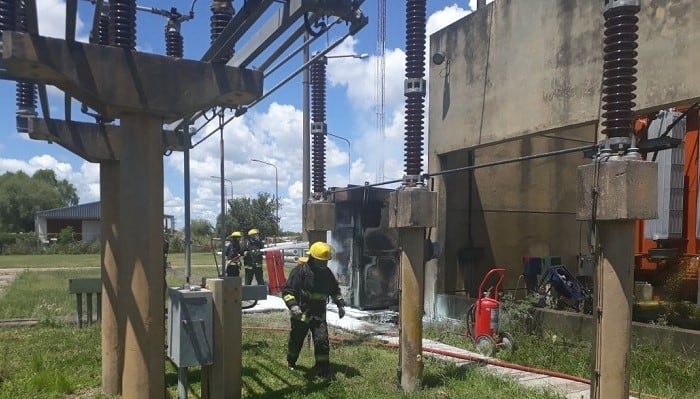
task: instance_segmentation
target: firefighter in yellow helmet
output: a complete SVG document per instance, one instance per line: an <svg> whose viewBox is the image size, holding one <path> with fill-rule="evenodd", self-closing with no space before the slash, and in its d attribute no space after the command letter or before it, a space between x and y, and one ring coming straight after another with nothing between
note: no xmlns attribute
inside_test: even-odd
<svg viewBox="0 0 700 399"><path fill-rule="evenodd" d="M262 270L263 256L262 250L264 247L264 243L260 238L258 229L254 228L248 231L248 236L244 248L244 252L245 284L250 286L254 275L258 285L264 285L265 283L263 276L263 268Z"/></svg>
<svg viewBox="0 0 700 399"><path fill-rule="evenodd" d="M311 330L314 343L315 371L320 377L331 377L330 373L328 329L326 321L326 307L328 296L337 305L339 317L344 317L345 313L344 307L345 303L341 295L338 283L332 272L326 265L332 257L330 244L318 241L312 244L307 253L308 259L294 268L291 272L282 291L282 296L291 314L291 330L289 336L287 358L289 368L294 369L307 332Z"/></svg>
<svg viewBox="0 0 700 399"><path fill-rule="evenodd" d="M234 231L229 237L230 242L226 248L226 252L225 253L227 261L226 268L226 276L230 277L233 276L239 276L240 274L242 249L240 240L242 236L241 231Z"/></svg>

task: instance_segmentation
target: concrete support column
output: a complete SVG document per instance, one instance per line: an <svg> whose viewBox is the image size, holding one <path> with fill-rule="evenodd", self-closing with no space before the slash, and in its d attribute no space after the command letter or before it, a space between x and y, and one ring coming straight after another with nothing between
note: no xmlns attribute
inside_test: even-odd
<svg viewBox="0 0 700 399"><path fill-rule="evenodd" d="M101 316L102 392L107 395L121 395L121 390L124 355L123 349L124 327L123 318L119 317L120 309L118 305L119 291L119 272L118 268L119 248L119 175L119 161L105 161L100 163L101 230L102 244L101 252L102 256L101 261L102 291Z"/></svg>
<svg viewBox="0 0 700 399"><path fill-rule="evenodd" d="M208 398L240 398L241 394L242 346L242 330L241 325L242 321L241 300L242 289L240 277L228 277L223 279L207 279L207 288L212 291L212 298L214 310L213 329L213 363L208 373L209 381L203 381L207 386Z"/></svg>
<svg viewBox="0 0 700 399"><path fill-rule="evenodd" d="M305 204L303 211L305 223L307 230L306 232L308 239L310 245L317 241L327 242L327 231L335 229L335 204L330 202L320 201L318 202L309 202Z"/></svg>
<svg viewBox="0 0 700 399"><path fill-rule="evenodd" d="M124 344L124 369L122 383L122 393L125 398L151 398L162 397L165 391L164 372L165 361L164 338L164 281L165 275L162 261L163 251L163 207L162 120L156 117L134 114L123 115L121 120L123 147L128 149L122 153L120 164L120 231L128 231L132 234L120 236L120 276L126 284L119 286L117 307L124 316L126 325Z"/></svg>
<svg viewBox="0 0 700 399"><path fill-rule="evenodd" d="M632 299L634 274L634 244L635 220L657 218L657 164L653 162L605 157L589 165L579 166L578 172L577 197L578 201L577 220L593 220L597 232L595 247L598 257L596 266L594 316L595 330L590 397L597 399L625 399L629 397L629 373Z"/></svg>
<svg viewBox="0 0 700 399"><path fill-rule="evenodd" d="M595 276L595 283L597 288L594 308L597 312L594 318L596 325L595 330L593 376L591 383L592 398L629 398L630 354L634 269L635 221L606 221L599 223L598 232L601 251Z"/></svg>
<svg viewBox="0 0 700 399"><path fill-rule="evenodd" d="M437 194L421 187L415 188L403 188L391 193L389 200L390 213L389 226L399 230L399 245L401 250L400 263L400 319L399 364L400 368L399 377L399 382L404 392L409 393L414 391L421 386L423 368L422 349L422 329L424 286L424 250L425 228L435 226L437 199Z"/></svg>
<svg viewBox="0 0 700 399"><path fill-rule="evenodd" d="M424 234L425 228L399 228L399 245L401 249L400 266L400 338L399 342L400 350L400 385L404 392L412 392L419 388L422 380L423 372L422 343L423 295L424 277Z"/></svg>
<svg viewBox="0 0 700 399"><path fill-rule="evenodd" d="M318 241L326 242L327 240L327 231L323 230L309 230L307 232L309 244L310 245Z"/></svg>

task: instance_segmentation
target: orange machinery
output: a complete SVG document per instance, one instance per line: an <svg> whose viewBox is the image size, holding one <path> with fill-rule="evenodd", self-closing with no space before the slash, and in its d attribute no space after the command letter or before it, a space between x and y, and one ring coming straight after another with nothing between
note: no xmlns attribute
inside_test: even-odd
<svg viewBox="0 0 700 399"><path fill-rule="evenodd" d="M683 171L683 201L682 232L678 238L659 240L655 240L645 237L645 221L637 221L637 232L635 266L635 281L648 281L656 288L654 297L663 297L672 292L677 293L676 299L683 299L695 301L698 296L698 268L700 252L700 241L697 237L696 228L698 217L698 163L699 127L698 104L674 110L680 113L686 113L684 142L680 145L684 147ZM648 140L647 133L654 116L639 118L635 124L641 149L645 140ZM654 153L650 152L646 156L650 161Z"/></svg>

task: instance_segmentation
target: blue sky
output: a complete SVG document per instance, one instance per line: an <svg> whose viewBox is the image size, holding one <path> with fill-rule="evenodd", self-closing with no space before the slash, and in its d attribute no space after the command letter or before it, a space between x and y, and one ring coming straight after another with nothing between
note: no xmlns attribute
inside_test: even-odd
<svg viewBox="0 0 700 399"><path fill-rule="evenodd" d="M405 1L387 0L385 137L382 143L376 127L375 85L377 20L376 1L367 0L362 7L370 23L355 36L342 43L331 55L370 54L366 59L338 58L328 60L327 131L351 141L350 152L346 142L332 137L327 138L326 186L341 186L396 179L403 175L403 96L405 21ZM293 231L301 231L302 163L302 77L298 77L225 127L225 176L232 184L226 183L226 195L255 197L258 192L275 193L275 168L249 160L253 157L278 165L281 228ZM99 165L87 162L57 145L31 139L15 131L15 82L0 81L0 174L22 170L30 174L41 168L52 168L59 178L68 180L77 188L81 203L99 200ZM218 176L220 159L219 134L214 134L191 151L191 183L192 217L214 221L219 211L219 182L209 176ZM181 152L164 157L165 185L164 192L165 212L176 216L176 228L182 228L184 216L183 158ZM198 0L195 5L195 20L183 23L185 58L199 59L209 45L210 1ZM137 50L164 55L164 18L140 11L137 16ZM428 33L433 32L469 13L477 1L428 0ZM37 0L41 35L63 37L65 1L61 0ZM80 1L77 40L87 41L92 10L91 3ZM265 81L265 88L271 88L301 64L301 57L297 56ZM176 6L181 12L189 9L192 0L149 1L142 0L136 4L167 9ZM63 114L63 95L58 89L49 90L52 116L59 117ZM314 43L312 53L347 32L342 24ZM193 138L194 143L214 129L212 124ZM78 110L73 110L74 119L85 120ZM233 0L234 8L239 9L243 0Z"/></svg>

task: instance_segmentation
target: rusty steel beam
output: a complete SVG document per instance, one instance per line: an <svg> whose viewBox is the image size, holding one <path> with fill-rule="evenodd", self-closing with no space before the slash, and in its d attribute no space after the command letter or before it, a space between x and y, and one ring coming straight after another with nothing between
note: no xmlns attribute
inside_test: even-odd
<svg viewBox="0 0 700 399"><path fill-rule="evenodd" d="M141 113L159 117L167 121L172 121L197 111L215 106L233 107L251 103L263 93L263 74L253 70L125 50L121 48L74 42L9 31L3 33L3 62L9 75L16 79L28 79L52 84L91 107L107 118L116 117L124 113Z"/></svg>
<svg viewBox="0 0 700 399"><path fill-rule="evenodd" d="M53 119L49 120L31 117L26 119L30 138L37 140L43 140L58 144L86 160L90 162L117 161L121 158L122 142L121 127L114 125L105 125L93 123L71 121L71 122ZM183 151L189 144L189 136L170 131L162 131L163 151Z"/></svg>

